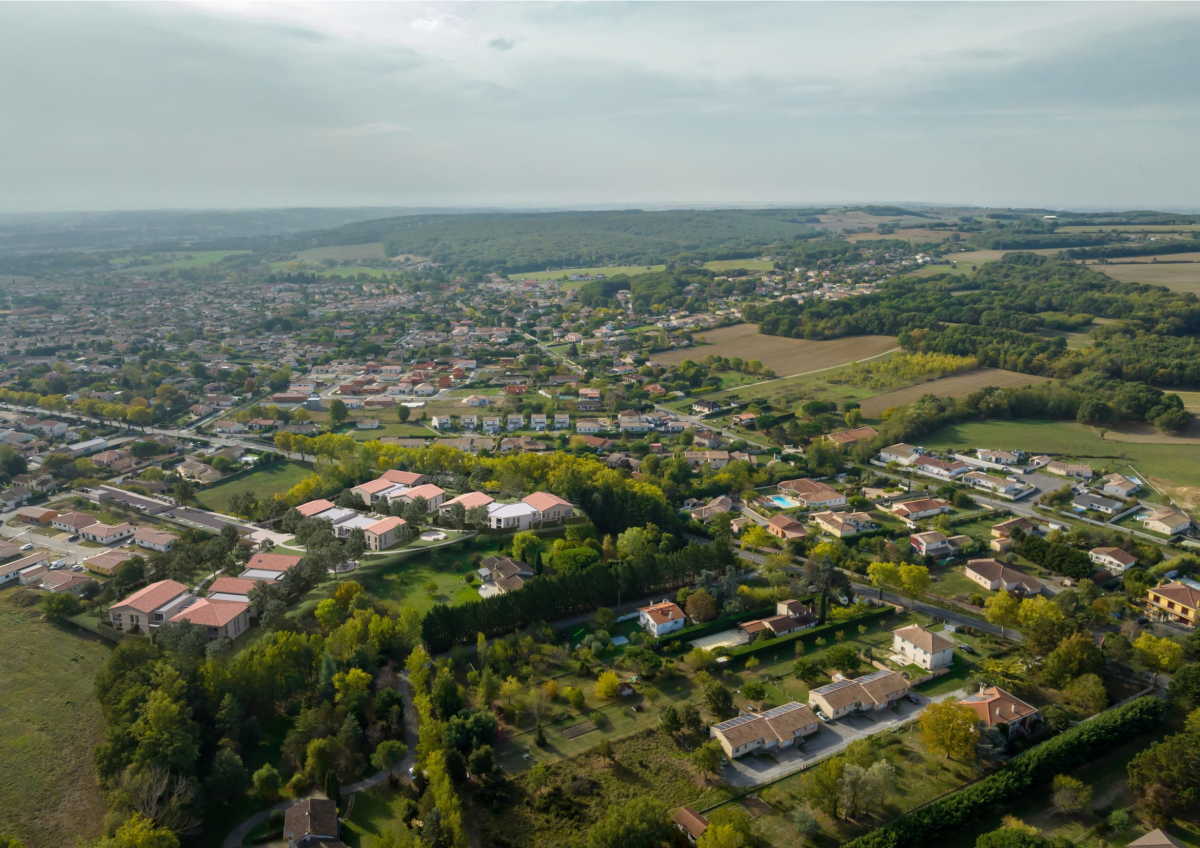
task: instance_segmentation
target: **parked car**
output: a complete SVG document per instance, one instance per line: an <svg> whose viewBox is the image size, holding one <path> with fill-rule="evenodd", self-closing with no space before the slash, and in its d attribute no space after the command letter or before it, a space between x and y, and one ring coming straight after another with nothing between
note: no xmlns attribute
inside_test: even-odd
<svg viewBox="0 0 1200 848"><path fill-rule="evenodd" d="M77 542L80 538L78 534L74 534L74 535L69 536L67 541L72 542Z"/></svg>
<svg viewBox="0 0 1200 848"><path fill-rule="evenodd" d="M32 543L27 543L22 545L20 549L21 551L25 551L32 550L34 546Z"/></svg>

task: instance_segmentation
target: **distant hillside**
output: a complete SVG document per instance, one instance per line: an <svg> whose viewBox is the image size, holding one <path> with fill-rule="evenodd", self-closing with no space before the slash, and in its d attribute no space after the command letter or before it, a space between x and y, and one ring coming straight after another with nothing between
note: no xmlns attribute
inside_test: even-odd
<svg viewBox="0 0 1200 848"><path fill-rule="evenodd" d="M296 250L333 245L384 242L389 255L412 254L429 257L451 269L466 271L497 271L511 273L555 268L620 264L653 264L683 257L701 259L739 258L754 255L767 246L809 237L817 233L817 210L701 210L459 214L415 215L363 222L277 241L274 247Z"/></svg>
<svg viewBox="0 0 1200 848"><path fill-rule="evenodd" d="M346 225L355 222L400 214L406 210L395 207L349 207L345 208L307 208L240 210L158 210L119 212L83 212L0 215L0 253L10 254L93 249L165 248L194 243L284 235ZM429 209L408 210L426 213Z"/></svg>

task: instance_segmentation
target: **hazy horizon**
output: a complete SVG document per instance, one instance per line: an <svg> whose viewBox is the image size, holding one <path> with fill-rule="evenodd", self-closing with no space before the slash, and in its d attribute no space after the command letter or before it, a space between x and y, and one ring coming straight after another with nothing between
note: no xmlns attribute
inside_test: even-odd
<svg viewBox="0 0 1200 848"><path fill-rule="evenodd" d="M892 203L1064 209L1196 209L1200 186L1194 151L1200 103L1200 4L685 3L263 4L204 2L177 4L0 4L0 67L6 82L0 212L266 209L361 206L520 209L644 208Z"/></svg>

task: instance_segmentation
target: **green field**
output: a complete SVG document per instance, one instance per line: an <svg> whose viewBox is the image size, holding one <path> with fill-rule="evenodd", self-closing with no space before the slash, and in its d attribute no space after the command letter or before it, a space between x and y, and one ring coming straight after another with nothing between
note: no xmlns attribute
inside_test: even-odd
<svg viewBox="0 0 1200 848"><path fill-rule="evenodd" d="M145 264L125 265L126 269L133 272L184 270L206 267L219 262L229 256L250 253L245 250L203 250L199 251L179 251L151 254L135 258L139 260L150 260Z"/></svg>
<svg viewBox="0 0 1200 848"><path fill-rule="evenodd" d="M316 263L311 263L293 260L282 260L270 263L269 267L273 271L290 271L310 273L322 276L339 277L352 277L363 275L374 277L385 277L398 273L398 269L392 268L384 268L362 265L350 265L329 267Z"/></svg>
<svg viewBox="0 0 1200 848"><path fill-rule="evenodd" d="M1032 453L1045 452L1083 458L1103 458L1103 462L1093 464L1127 468L1131 464L1139 472L1154 480L1181 487L1200 487L1200 445L1186 443L1163 436L1158 443L1116 441L1117 433L1103 439L1098 429L1069 421L1018 420L1008 421L966 422L951 426L921 440L927 448L959 448L975 446L997 449L1020 449Z"/></svg>
<svg viewBox="0 0 1200 848"><path fill-rule="evenodd" d="M775 264L772 260L757 258L746 258L742 259L712 260L704 263L704 268L717 272L739 269L750 271L769 271L774 270Z"/></svg>
<svg viewBox="0 0 1200 848"><path fill-rule="evenodd" d="M569 286L576 286L581 285L586 281L570 281L566 278L576 275L588 275L611 276L625 274L632 275L664 270L665 265L656 265L636 265L602 266L571 268L511 274L509 279L524 280L562 280L567 281Z"/></svg>
<svg viewBox="0 0 1200 848"><path fill-rule="evenodd" d="M108 656L108 648L98 640L86 639L43 622L37 610L21 608L12 601L19 589L0 590L0 625L5 635L5 648L0 653L0 713L7 727L0 739L0 833L22 838L28 846L73 845L98 834L106 811L93 770L92 749L103 737L103 718L93 693L94 674Z"/></svg>
<svg viewBox="0 0 1200 848"><path fill-rule="evenodd" d="M197 492L196 499L203 507L220 512L226 512L234 495L249 491L254 493L258 498L263 499L285 491L312 472L310 468L294 462L287 462L271 468L253 472L247 475Z"/></svg>
<svg viewBox="0 0 1200 848"><path fill-rule="evenodd" d="M344 578L360 583L366 592L396 612L405 607L423 614L438 603L460 604L480 599L476 588L465 580L476 568L471 555L490 556L499 553L502 545L501 540L480 537L464 545L455 545L426 552L404 549L391 556L364 560L362 566ZM332 580L318 586L305 599L297 610L302 612L317 601L329 596L336 587L338 581Z"/></svg>

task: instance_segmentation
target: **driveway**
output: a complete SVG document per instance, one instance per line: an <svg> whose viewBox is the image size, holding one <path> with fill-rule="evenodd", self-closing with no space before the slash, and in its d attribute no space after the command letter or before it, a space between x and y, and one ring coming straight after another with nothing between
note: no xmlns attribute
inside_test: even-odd
<svg viewBox="0 0 1200 848"><path fill-rule="evenodd" d="M822 722L820 731L804 740L800 747L759 755L750 755L735 760L724 767L721 776L731 787L750 788L780 779L808 768L842 751L853 742L906 724L916 719L929 703L967 695L965 688L929 698L917 694L920 704L914 704L905 699L892 708L873 714L858 713L830 722Z"/></svg>

